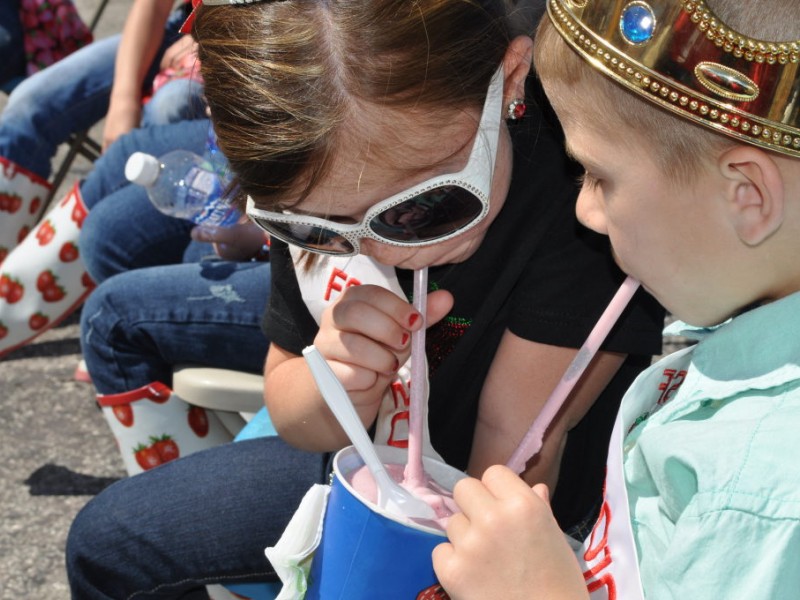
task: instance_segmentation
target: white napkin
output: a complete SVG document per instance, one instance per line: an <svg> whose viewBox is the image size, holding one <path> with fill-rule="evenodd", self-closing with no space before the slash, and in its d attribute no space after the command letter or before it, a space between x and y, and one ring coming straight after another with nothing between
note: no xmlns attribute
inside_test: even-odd
<svg viewBox="0 0 800 600"><path fill-rule="evenodd" d="M275 546L266 548L265 553L267 558L273 566L283 585L282 590L275 600L296 600L304 597L307 590L307 583L313 554L321 540L324 516L330 489L329 485L315 484L308 490L295 513Z"/></svg>

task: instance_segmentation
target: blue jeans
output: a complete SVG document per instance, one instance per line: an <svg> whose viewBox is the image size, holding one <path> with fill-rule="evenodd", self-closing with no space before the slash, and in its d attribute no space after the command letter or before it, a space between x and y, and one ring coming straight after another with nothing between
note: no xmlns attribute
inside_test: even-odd
<svg viewBox="0 0 800 600"><path fill-rule="evenodd" d="M193 454L114 484L90 501L80 512L73 523L67 540L66 561L73 600L183 598L206 583L262 581L274 577L274 571L264 555L264 548L276 543L305 492L314 484L326 482L328 456L294 450L276 436L233 443Z"/></svg>
<svg viewBox="0 0 800 600"><path fill-rule="evenodd" d="M25 63L22 26L19 17L19 0L0 0L0 56L2 60L0 64L0 85L13 78L25 75Z"/></svg>
<svg viewBox="0 0 800 600"><path fill-rule="evenodd" d="M203 97L203 85L197 81L186 79L178 79L165 83L143 107L141 126L145 127L153 125L172 123L180 121L204 118L206 106Z"/></svg>
<svg viewBox="0 0 800 600"><path fill-rule="evenodd" d="M190 242L191 223L161 214L152 206L143 187L127 182L123 174L125 161L136 150L159 155L179 147L203 154L209 122L204 119L138 129L120 138L104 153L80 189L89 212L78 243L89 275L100 285L91 295L82 311L82 341L84 357L99 394L126 392L157 380L170 385L173 365L186 362L261 373L268 344L259 326L271 288L269 263L233 262L202 258L214 255L210 245Z"/></svg>
<svg viewBox="0 0 800 600"><path fill-rule="evenodd" d="M183 262L190 241L189 232L192 226L190 222L163 215L152 206L143 187L128 182L124 175L124 166L132 152L141 151L158 156L178 148L203 154L209 122L206 118L137 129L121 137L105 151L81 186L81 194L89 213L84 223L79 241L82 258L91 277L98 283L118 273L139 268ZM208 255L211 251L210 246L204 244L200 253ZM193 259L200 259L195 252Z"/></svg>
<svg viewBox="0 0 800 600"><path fill-rule="evenodd" d="M27 78L14 89L0 117L0 155L46 179L51 173L51 160L60 144L66 141L71 133L86 130L103 118L108 109L116 56L120 35L89 44L47 68ZM161 49L154 60L146 80L150 81L157 71L161 56L166 47L176 40L183 16L183 10L175 10L168 21Z"/></svg>
<svg viewBox="0 0 800 600"><path fill-rule="evenodd" d="M81 342L84 358L98 394L114 394L133 390L156 381L171 385L173 365L186 363L258 373L262 372L269 344L259 325L269 297L270 283L270 265L266 262L233 262L211 259L195 263L138 269L114 276L102 283L85 302L81 317Z"/></svg>

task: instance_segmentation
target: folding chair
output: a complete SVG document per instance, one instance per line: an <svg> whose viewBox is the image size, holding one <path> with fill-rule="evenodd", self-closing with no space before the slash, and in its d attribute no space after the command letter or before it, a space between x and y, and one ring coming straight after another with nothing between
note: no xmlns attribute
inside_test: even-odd
<svg viewBox="0 0 800 600"><path fill-rule="evenodd" d="M247 438L241 436L244 424L258 425L254 430L257 436L264 435L276 435L264 408L263 393L263 376L224 369L189 365L178 365L173 372L173 391L181 398L191 404L213 410L216 415L233 434L238 434L236 440ZM238 598L246 598L250 600L274 600L282 586L278 583L262 583L214 585L207 586L207 593L212 600L234 600ZM253 419L262 421L257 424Z"/></svg>

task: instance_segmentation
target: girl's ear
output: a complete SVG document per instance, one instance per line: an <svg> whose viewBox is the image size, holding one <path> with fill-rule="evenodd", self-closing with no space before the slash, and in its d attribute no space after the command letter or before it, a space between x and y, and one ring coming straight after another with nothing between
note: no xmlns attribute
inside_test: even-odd
<svg viewBox="0 0 800 600"><path fill-rule="evenodd" d="M756 147L741 144L725 151L718 161L720 171L727 182L725 197L730 221L741 241L750 246L755 246L763 242L779 229L784 219L785 197L783 176L777 164L770 154Z"/></svg>
<svg viewBox="0 0 800 600"><path fill-rule="evenodd" d="M505 79L503 100L505 107L515 99L524 98L525 94L525 81L531 69L533 46L533 40L528 36L520 35L511 40L504 57L503 66Z"/></svg>

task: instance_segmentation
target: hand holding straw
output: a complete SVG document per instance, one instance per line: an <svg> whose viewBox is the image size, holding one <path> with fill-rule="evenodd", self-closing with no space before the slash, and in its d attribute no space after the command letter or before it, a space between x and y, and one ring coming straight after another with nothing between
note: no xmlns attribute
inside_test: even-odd
<svg viewBox="0 0 800 600"><path fill-rule="evenodd" d="M528 431L507 463L508 467L518 473L523 471L527 462L541 450L543 437L548 427L581 376L638 288L640 283L631 277L627 277L618 290L549 397Z"/></svg>

